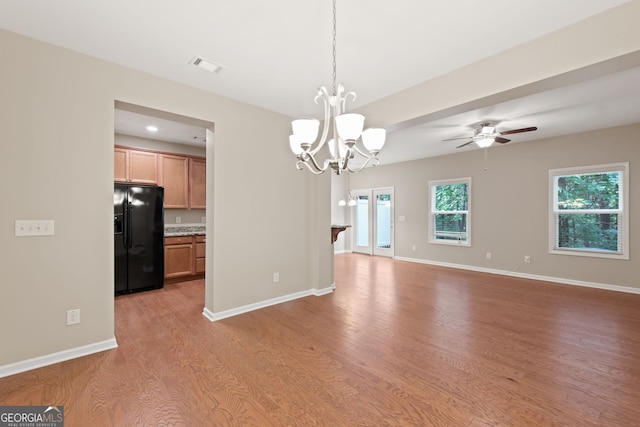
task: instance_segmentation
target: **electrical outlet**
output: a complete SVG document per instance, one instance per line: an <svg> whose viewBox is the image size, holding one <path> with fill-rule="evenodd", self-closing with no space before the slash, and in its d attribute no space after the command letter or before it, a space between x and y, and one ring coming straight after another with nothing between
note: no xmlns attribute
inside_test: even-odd
<svg viewBox="0 0 640 427"><path fill-rule="evenodd" d="M525 255L524 258L524 262L527 263L531 263L531 257L527 255Z"/></svg>
<svg viewBox="0 0 640 427"><path fill-rule="evenodd" d="M486 259L491 259L492 257L492 256L491 252L487 252L486 255Z"/></svg>
<svg viewBox="0 0 640 427"><path fill-rule="evenodd" d="M71 310L67 310L67 326L77 324L81 323L80 322L80 309L75 309Z"/></svg>
<svg viewBox="0 0 640 427"><path fill-rule="evenodd" d="M417 248L416 245L412 245L412 251L416 251Z"/></svg>
<svg viewBox="0 0 640 427"><path fill-rule="evenodd" d="M202 216L201 219L201 223L206 223L206 216Z"/></svg>
<svg viewBox="0 0 640 427"><path fill-rule="evenodd" d="M279 272L275 272L274 274L273 272L273 283L278 283L279 281Z"/></svg>
<svg viewBox="0 0 640 427"><path fill-rule="evenodd" d="M176 224L180 224L181 222L181 218L180 216L176 216L175 218L175 222Z"/></svg>

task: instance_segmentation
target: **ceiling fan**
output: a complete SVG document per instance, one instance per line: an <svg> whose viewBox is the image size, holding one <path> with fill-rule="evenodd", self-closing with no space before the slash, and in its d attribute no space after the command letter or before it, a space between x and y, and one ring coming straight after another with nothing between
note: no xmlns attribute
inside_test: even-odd
<svg viewBox="0 0 640 427"><path fill-rule="evenodd" d="M455 148L461 148L475 142L480 148L486 148L493 144L493 142L506 143L510 141L510 139L502 138L503 135L507 135L532 131L537 130L537 127L529 127L498 132L495 126L490 123L481 123L475 130L473 136L447 139L443 140L445 141L465 139L471 139L471 140Z"/></svg>

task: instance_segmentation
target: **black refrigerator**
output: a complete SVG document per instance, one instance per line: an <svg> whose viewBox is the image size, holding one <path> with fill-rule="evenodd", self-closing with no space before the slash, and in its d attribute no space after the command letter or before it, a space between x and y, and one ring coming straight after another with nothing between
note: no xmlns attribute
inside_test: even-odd
<svg viewBox="0 0 640 427"><path fill-rule="evenodd" d="M164 281L164 211L163 202L164 188L155 186L120 184L115 184L114 191L114 241L115 263L115 295L162 288Z"/></svg>

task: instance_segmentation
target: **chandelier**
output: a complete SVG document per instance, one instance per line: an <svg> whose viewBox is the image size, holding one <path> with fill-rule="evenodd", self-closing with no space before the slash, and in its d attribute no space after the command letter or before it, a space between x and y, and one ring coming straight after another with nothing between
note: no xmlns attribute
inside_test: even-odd
<svg viewBox="0 0 640 427"><path fill-rule="evenodd" d="M386 130L382 128L370 128L363 131L365 116L355 113L345 113L346 102L348 97L356 100L356 94L352 92L346 92L343 84L336 84L336 0L333 0L333 89L330 95L325 86L319 88L314 100L317 105L321 98L324 105L324 118L322 132L318 139L320 121L316 119L299 119L292 121L293 134L289 136L290 147L297 159L296 168L302 170L305 166L315 174L321 174L330 168L338 175L343 172L359 172L368 165L377 166L380 162L377 156L384 144L386 136ZM324 161L318 158L320 150L326 145L329 153L324 152ZM357 166L352 163L358 154ZM332 138L328 140L330 127L332 131ZM361 140L362 148L356 143Z"/></svg>

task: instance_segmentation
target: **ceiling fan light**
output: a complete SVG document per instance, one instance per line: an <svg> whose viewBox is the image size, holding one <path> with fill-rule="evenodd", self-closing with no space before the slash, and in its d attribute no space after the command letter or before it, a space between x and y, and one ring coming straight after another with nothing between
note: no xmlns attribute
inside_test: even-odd
<svg viewBox="0 0 640 427"><path fill-rule="evenodd" d="M486 148L492 145L495 140L495 138L491 137L486 138L486 137L476 141L476 143L479 147L484 148Z"/></svg>
<svg viewBox="0 0 640 427"><path fill-rule="evenodd" d="M383 147L385 142L386 136L386 129L382 128L370 128L363 131L362 136L362 140L363 144L367 150L371 153L377 154Z"/></svg>
<svg viewBox="0 0 640 427"><path fill-rule="evenodd" d="M347 205L346 201L344 199L340 199L338 203L338 205L342 207Z"/></svg>
<svg viewBox="0 0 640 427"><path fill-rule="evenodd" d="M316 119L298 119L293 121L292 120L292 125L293 133L297 140L301 144L312 144L316 140L318 133L320 121Z"/></svg>
<svg viewBox="0 0 640 427"><path fill-rule="evenodd" d="M335 124L338 134L343 141L356 141L361 135L363 130L365 117L363 115L355 113L348 113L346 114L342 114L335 117Z"/></svg>
<svg viewBox="0 0 640 427"><path fill-rule="evenodd" d="M352 207L356 205L356 200L352 198L350 198L348 202L348 206Z"/></svg>
<svg viewBox="0 0 640 427"><path fill-rule="evenodd" d="M495 130L495 127L491 126L483 126L481 132L479 133L484 134L493 134Z"/></svg>

